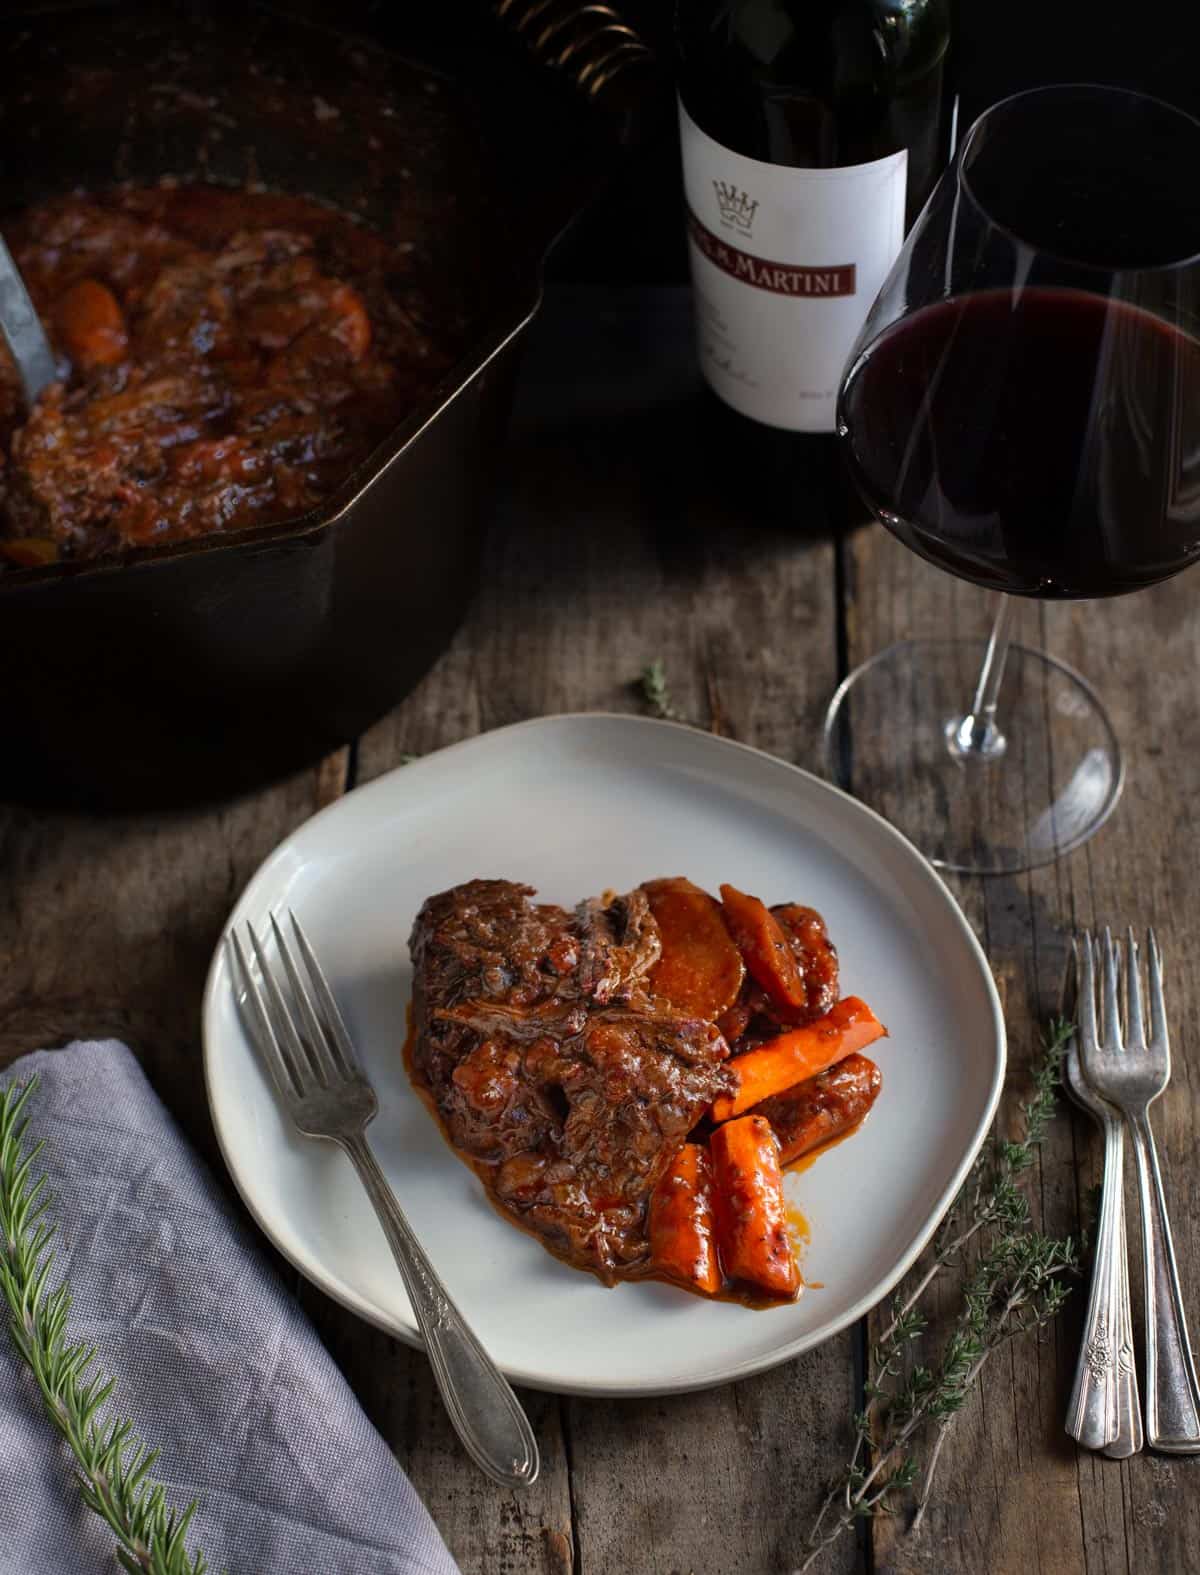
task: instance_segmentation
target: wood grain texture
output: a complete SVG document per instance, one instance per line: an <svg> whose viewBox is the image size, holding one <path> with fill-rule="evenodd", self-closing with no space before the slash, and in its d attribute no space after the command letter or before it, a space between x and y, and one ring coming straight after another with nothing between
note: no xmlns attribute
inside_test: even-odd
<svg viewBox="0 0 1200 1575"><path fill-rule="evenodd" d="M949 877L949 883L984 943L1003 996L1010 1035L1010 1069L998 1130L1012 1132L1036 1047L1036 1025L1057 1009L1071 930L1074 925L1153 924L1175 965L1168 980L1176 1055L1172 1087L1155 1108L1188 1306L1200 1318L1200 1182L1193 1159L1200 1104L1200 1080L1192 1064L1199 991L1189 963L1195 920L1189 898L1200 842L1192 808L1200 735L1191 682L1200 648L1186 577L1135 597L1073 606L1022 605L1016 638L1064 659L1086 674L1104 699L1127 754L1126 791L1111 821L1088 844L1057 864L1017 877ZM1200 1463L1143 1456L1117 1464L1076 1449L1061 1427L1078 1348L1085 1294L1083 1284L1054 1328L1013 1344L994 1358L952 1435L927 1523L914 1539L894 1520L875 1525L874 1563L890 1571L1088 1572L1187 1568L1200 1526L1200 1499L1191 1485ZM986 638L989 598L923 564L883 532L870 529L848 543L850 660L857 663L897 639L951 633ZM1035 1220L1050 1232L1077 1235L1087 1218L1088 1192L1100 1179L1100 1146L1088 1118L1064 1108L1039 1156L1032 1183ZM1137 1202L1131 1165L1127 1185L1133 1275L1140 1276ZM868 772L886 764L886 739L855 740ZM937 1347L951 1309L952 1286L938 1298L944 1315L925 1340L926 1353ZM1139 1316L1140 1279L1135 1279L1135 1319Z"/></svg>
<svg viewBox="0 0 1200 1575"><path fill-rule="evenodd" d="M75 1038L122 1037L138 1054L162 1097L187 1134L211 1160L216 1156L201 1076L199 1005L212 952L230 909L249 877L278 841L322 806L345 769L345 753L259 793L214 809L135 817L103 817L0 807L0 1065L33 1048L55 1047Z"/></svg>
<svg viewBox="0 0 1200 1575"><path fill-rule="evenodd" d="M574 294L540 324L510 445L508 482L488 550L479 601L451 649L409 699L361 740L358 781L473 732L553 711L639 708L636 678L649 661L663 660L678 712L806 765L816 764L819 719L836 674L833 548L773 534L747 518L731 517L706 465L687 462L694 429L687 319L678 292L664 292L653 307L655 340L645 310L589 309ZM779 1372L708 1394L639 1402L540 1402L533 1415L547 1463L545 1481L525 1503L519 1523L504 1519L497 1492L466 1469L429 1473L423 1447L413 1473L466 1575L487 1575L497 1569L625 1575L775 1575L796 1565L807 1526L803 1496L779 1512L781 1483L818 1481L828 1469L828 1451L846 1447L854 1398L853 1335L843 1335L821 1352ZM408 1463L398 1426L413 1383L429 1388L421 1359L399 1350L357 1379L386 1435ZM349 1316L327 1303L319 1323L354 1379L363 1338ZM618 420L613 414L610 384L625 363L642 366ZM453 1455L438 1408L425 1403L437 1450ZM857 1567L858 1552L852 1538L827 1567L838 1575ZM540 366L543 353L552 368L574 364L578 381L565 387ZM509 1559L518 1543L528 1562L499 1564L497 1534Z"/></svg>
<svg viewBox="0 0 1200 1575"><path fill-rule="evenodd" d="M401 706L347 751L283 783L211 811L122 821L0 810L0 1064L34 1046L114 1032L131 1041L187 1135L214 1158L199 1063L198 1003L213 943L244 882L279 839L347 786L485 728L560 709L638 709L637 673L662 658L680 713L809 767L818 765L820 715L838 674L837 593L844 586L845 639L852 662L919 632L985 632L984 597L922 565L877 529L850 538L839 576L831 546L762 524L721 478L722 458L698 446L685 299L673 291L629 301L580 293L568 295L537 326L510 445L507 478L475 608L442 659ZM526 1395L545 1461L542 1481L521 1500L490 1487L456 1447L422 1356L359 1322L310 1287L298 1287L308 1313L432 1512L467 1575L786 1575L798 1566L820 1483L844 1456L857 1395L859 1339L851 1332L782 1369L705 1394L628 1403ZM1200 724L1193 696L1200 640L1186 578L1139 597L1081 608L1023 609L1021 635L1086 670L1108 702L1128 748L1131 773L1123 804L1096 840L1057 866L1012 879L952 883L991 956L1008 1012L1012 1072L999 1130L1010 1130L1043 1018L1056 1003L1070 925L1111 920L1155 923L1166 949L1177 1064L1171 1090L1156 1109L1188 1304L1200 1323L1200 1183L1193 1157L1200 1078L1192 1065L1200 1003L1190 968L1198 829L1193 809ZM998 1354L954 1430L927 1525L915 1539L889 1520L837 1545L820 1571L1127 1573L1190 1568L1200 1531L1199 1463L1143 1457L1122 1465L1079 1454L1061 1431L1083 1305L1081 1296L1055 1328ZM1077 1232L1100 1155L1090 1126L1065 1111L1056 1121L1033 1176L1036 1216L1049 1230ZM887 764L883 731L855 746L864 773ZM934 1299L933 1347L954 1307L950 1283Z"/></svg>

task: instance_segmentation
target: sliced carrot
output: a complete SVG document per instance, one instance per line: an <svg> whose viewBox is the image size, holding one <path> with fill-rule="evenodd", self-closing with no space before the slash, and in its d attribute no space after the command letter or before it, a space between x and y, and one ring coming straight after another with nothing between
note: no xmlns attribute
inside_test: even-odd
<svg viewBox="0 0 1200 1575"><path fill-rule="evenodd" d="M82 369L118 364L124 357L128 347L128 335L123 313L115 296L109 288L95 279L84 278L69 287L54 303L53 322L60 344L75 364Z"/></svg>
<svg viewBox="0 0 1200 1575"><path fill-rule="evenodd" d="M723 913L730 932L752 976L773 1001L786 1009L803 1009L807 1004L807 993L803 976L787 935L774 915L760 900L726 884L720 887Z"/></svg>
<svg viewBox="0 0 1200 1575"><path fill-rule="evenodd" d="M720 1263L726 1276L777 1297L795 1298L801 1284L788 1230L777 1139L767 1119L752 1114L716 1129L710 1142L714 1175L714 1206Z"/></svg>
<svg viewBox="0 0 1200 1575"><path fill-rule="evenodd" d="M684 1143L651 1197L649 1209L649 1237L652 1263L657 1271L706 1294L715 1294L721 1283L715 1243L712 1207L711 1168L708 1153L700 1144Z"/></svg>
<svg viewBox="0 0 1200 1575"><path fill-rule="evenodd" d="M829 939L824 920L816 910L799 904L784 904L773 907L771 911L788 940L789 946L797 960L804 986L806 1000L804 1013L796 1022L811 1020L827 1012L839 997L838 982L838 961L836 949Z"/></svg>
<svg viewBox="0 0 1200 1575"><path fill-rule="evenodd" d="M754 1106L754 1111L769 1121L779 1141L781 1164L786 1165L849 1132L863 1120L878 1096L883 1076L875 1062L856 1052L819 1074Z"/></svg>
<svg viewBox="0 0 1200 1575"><path fill-rule="evenodd" d="M331 336L341 344L352 361L361 360L368 352L371 342L371 326L367 310L360 295L349 285L339 282L330 294L329 303L331 318L329 329Z"/></svg>
<svg viewBox="0 0 1200 1575"><path fill-rule="evenodd" d="M56 543L47 538L23 537L0 541L0 556L20 567L38 567L58 561L59 549Z"/></svg>
<svg viewBox="0 0 1200 1575"><path fill-rule="evenodd" d="M678 1009L713 1021L738 998L745 972L742 958L723 921L720 907L712 896L683 877L652 880L643 886L659 932L663 952L647 978L651 994L663 997Z"/></svg>
<svg viewBox="0 0 1200 1575"><path fill-rule="evenodd" d="M886 1035L887 1031L863 1000L850 996L836 1003L828 1013L807 1025L786 1031L757 1048L731 1059L727 1064L739 1083L734 1095L718 1095L711 1112L715 1121L726 1121L757 1105L761 1101L796 1085Z"/></svg>

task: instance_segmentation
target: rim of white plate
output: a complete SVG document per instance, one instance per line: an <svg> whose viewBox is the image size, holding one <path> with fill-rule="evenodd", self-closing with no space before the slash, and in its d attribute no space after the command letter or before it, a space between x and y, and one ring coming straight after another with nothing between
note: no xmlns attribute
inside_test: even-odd
<svg viewBox="0 0 1200 1575"><path fill-rule="evenodd" d="M858 1321L890 1293L924 1250L964 1181L990 1130L1002 1090L1007 1062L1007 1034L1000 999L986 954L948 885L914 843L876 811L816 774L752 745L701 731L686 723L609 711L551 713L475 734L392 769L322 808L287 834L257 868L228 913L210 963L201 1007L204 1075L210 1117L227 1172L248 1212L273 1246L313 1284L368 1323L418 1349L425 1349L416 1326L387 1316L332 1273L297 1241L287 1223L266 1218L232 1160L218 1112L222 1096L213 1079L214 1037L212 1029L217 993L225 977L224 939L236 915L253 904L256 892L267 883L295 838L316 821L339 812L350 800L382 790L399 771L412 781L426 765L489 740L524 731L554 730L564 724L601 723L686 733L704 741L703 747L745 753L804 780L810 787L844 804L913 858L913 874L940 896L979 968L991 1011L997 1053L984 1110L956 1169L909 1246L890 1271L871 1291L819 1327L766 1352L659 1386L552 1381L536 1372L504 1365L504 1373L515 1385L552 1392L611 1398L647 1397L692 1392L736 1381L772 1369L825 1342Z"/></svg>

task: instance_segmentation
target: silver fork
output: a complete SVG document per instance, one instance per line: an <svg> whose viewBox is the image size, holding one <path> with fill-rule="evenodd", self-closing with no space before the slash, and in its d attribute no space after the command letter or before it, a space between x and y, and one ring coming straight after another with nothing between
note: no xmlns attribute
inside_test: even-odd
<svg viewBox="0 0 1200 1575"><path fill-rule="evenodd" d="M1106 927L1099 947L1102 969L1100 1024L1097 1030L1093 941L1089 932L1082 935L1081 978L1081 1064L1092 1091L1119 1109L1128 1123L1138 1164L1145 1267L1146 1351L1146 1438L1151 1447L1167 1453L1200 1453L1200 1389L1192 1359L1161 1174L1148 1116L1149 1106L1166 1088L1170 1075L1169 1041L1162 982L1162 959L1152 930L1147 934L1150 1035L1146 1034L1137 943L1130 928L1123 951ZM1125 1025L1121 1014L1122 970L1124 974Z"/></svg>
<svg viewBox="0 0 1200 1575"><path fill-rule="evenodd" d="M338 1006L295 915L289 911L295 954L273 914L270 923L287 986L284 990L252 925L245 926L258 971L257 979L235 930L226 935L226 946L238 1003L258 1049L268 1067L285 1110L302 1134L337 1142L352 1161L371 1200L401 1274L449 1417L468 1454L489 1477L507 1487L527 1486L536 1480L541 1463L534 1434L517 1397L463 1318L412 1231L363 1133L378 1110L377 1096L364 1074Z"/></svg>
<svg viewBox="0 0 1200 1575"><path fill-rule="evenodd" d="M1073 1100L1093 1117L1104 1138L1105 1148L1101 1210L1098 1222L1093 1279L1074 1384L1067 1412L1066 1431L1081 1444L1115 1458L1126 1458L1142 1450L1144 1442L1132 1333L1124 1197L1124 1129L1120 1114L1091 1090L1081 1070L1077 1034L1069 1043L1064 1064L1064 1081ZM1094 991L1089 957L1088 985L1080 986L1081 961L1075 944L1075 1009L1089 1001L1094 1032Z"/></svg>

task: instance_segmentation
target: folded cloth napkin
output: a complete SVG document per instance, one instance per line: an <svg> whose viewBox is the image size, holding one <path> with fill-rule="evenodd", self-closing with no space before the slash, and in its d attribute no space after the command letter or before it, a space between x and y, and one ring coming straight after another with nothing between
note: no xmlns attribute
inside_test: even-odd
<svg viewBox="0 0 1200 1575"><path fill-rule="evenodd" d="M175 1508L201 1499L188 1544L203 1547L211 1569L245 1575L451 1575L457 1569L428 1514L294 1300L172 1122L129 1050L114 1041L28 1055L0 1075L0 1087L38 1075L28 1135L46 1140L36 1168L46 1171L58 1233L54 1282L64 1272L75 1297L68 1336L97 1346L99 1363L116 1379L115 1412L132 1420L141 1439L162 1451L154 1472ZM105 1524L84 1507L73 1476L71 1455L45 1417L34 1382L0 1331L0 1575L68 1575L115 1570L114 1539Z"/></svg>

